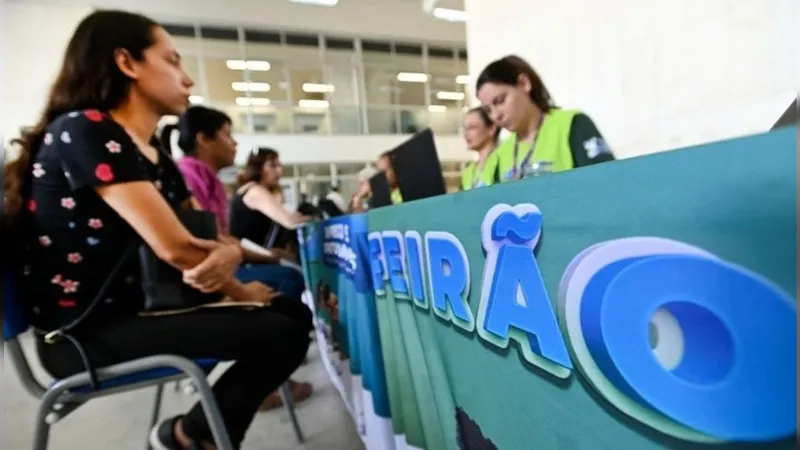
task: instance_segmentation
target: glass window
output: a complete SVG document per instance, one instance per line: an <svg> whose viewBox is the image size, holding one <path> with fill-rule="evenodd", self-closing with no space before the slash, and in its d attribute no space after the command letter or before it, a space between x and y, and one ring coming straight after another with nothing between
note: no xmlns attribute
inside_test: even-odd
<svg viewBox="0 0 800 450"><path fill-rule="evenodd" d="M313 179L315 177L330 177L331 173L329 163L322 163L320 164L302 164L298 165L299 170L296 176L309 177Z"/></svg>
<svg viewBox="0 0 800 450"><path fill-rule="evenodd" d="M358 81L360 77L361 65L355 49L355 43L353 39L345 39L326 37L323 67L325 83L317 88L326 91L326 97L330 104L332 134L362 134L363 130L360 104L360 87Z"/></svg>
<svg viewBox="0 0 800 450"><path fill-rule="evenodd" d="M366 98L367 104L371 106L386 105L398 105L398 96L400 92L400 88L394 63L391 43L376 42L364 40L362 44Z"/></svg>
<svg viewBox="0 0 800 450"><path fill-rule="evenodd" d="M291 115L291 106L290 87L286 62L286 51L281 32L245 29L244 59L241 63L244 72L258 90L253 90L243 93L238 100L242 107L253 115L253 121L254 131L278 134L292 133L293 127Z"/></svg>
<svg viewBox="0 0 800 450"><path fill-rule="evenodd" d="M327 115L330 104L327 98L329 87L323 76L323 67L318 35L302 34L286 34L286 61L289 77L289 93L292 103L293 125L293 133L308 133L329 134Z"/></svg>
<svg viewBox="0 0 800 450"><path fill-rule="evenodd" d="M200 31L202 50L202 66L205 84L204 101L211 106L225 111L233 120L233 128L235 132L246 132L251 131L248 124L247 111L238 106L236 101L239 96L246 92L249 86L242 70L237 70L235 63L243 59L236 28L226 28L201 26Z"/></svg>
<svg viewBox="0 0 800 450"><path fill-rule="evenodd" d="M426 69L423 57L422 46L418 44L409 44L395 43L395 50L394 67L396 71L396 78L399 83L398 104L403 105L427 106L426 95L426 87L429 81L429 74Z"/></svg>
<svg viewBox="0 0 800 450"><path fill-rule="evenodd" d="M430 73L430 105L440 105L450 108L461 108L466 100L466 95L463 89L464 84L459 84L459 81L463 81L459 76L464 74L460 73L460 69L454 49L443 49L432 47L429 50L429 57L428 66Z"/></svg>

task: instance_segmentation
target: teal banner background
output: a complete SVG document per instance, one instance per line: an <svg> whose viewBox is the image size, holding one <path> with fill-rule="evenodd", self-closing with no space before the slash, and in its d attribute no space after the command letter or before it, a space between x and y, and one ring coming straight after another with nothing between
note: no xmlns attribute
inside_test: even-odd
<svg viewBox="0 0 800 450"><path fill-rule="evenodd" d="M485 259L481 241L481 223L488 209L498 204L536 204L543 216L543 231L535 256L554 310L558 311L559 280L572 259L587 247L609 240L640 236L667 238L696 246L769 279L790 295L797 299L797 188L796 171L797 129L793 127L766 134L673 151L379 209L369 212L367 222L371 234L390 231L449 232L462 243L470 264L469 308L477 319ZM394 433L404 436L408 447L436 450L479 449L527 450L630 449L754 449L781 450L797 447L795 438L766 443L696 442L669 436L621 412L593 388L576 366L569 378L559 379L524 361L514 342L505 351L419 307L410 300L396 297L389 284L375 287L375 299L357 295L352 280L322 263L322 223L304 228L303 264L309 286L317 299L317 286L324 279L339 296L342 338L366 354L376 349L357 340L379 337L385 378L384 385ZM366 301L374 301L377 324L365 327L372 332L357 333L359 318L347 315ZM796 372L796 359L784 362L787 369ZM566 337L566 325L559 313L560 332ZM360 361L353 361L352 370L359 370ZM796 341L785 344L796 349Z"/></svg>
<svg viewBox="0 0 800 450"><path fill-rule="evenodd" d="M782 131L584 168L575 171L444 196L369 212L370 231L448 231L461 241L469 258L471 283L469 305L477 318L484 259L480 236L480 224L487 210L498 203L534 203L542 211L544 226L536 258L555 309L559 281L568 263L582 250L601 241L634 236L657 236L689 243L765 276L796 298L797 263L796 128ZM412 446L431 449L458 449L459 434L476 433L501 449L571 449L744 448L795 448L795 440L766 444L699 444L667 436L621 413L594 391L576 369L568 380L560 380L522 361L514 344L504 351L412 304L409 300L396 300L388 283L376 301L395 432L404 433ZM797 361L786 361L787 370L795 366Z"/></svg>

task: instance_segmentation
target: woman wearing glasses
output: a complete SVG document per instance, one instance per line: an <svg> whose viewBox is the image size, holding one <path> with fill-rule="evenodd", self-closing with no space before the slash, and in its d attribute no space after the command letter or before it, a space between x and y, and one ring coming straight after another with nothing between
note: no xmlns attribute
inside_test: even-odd
<svg viewBox="0 0 800 450"><path fill-rule="evenodd" d="M468 190L491 185L500 182L500 176L495 149L497 147L500 129L491 119L485 109L479 107L469 110L464 119L464 137L468 148L478 154L478 159L466 166L462 172L460 190Z"/></svg>

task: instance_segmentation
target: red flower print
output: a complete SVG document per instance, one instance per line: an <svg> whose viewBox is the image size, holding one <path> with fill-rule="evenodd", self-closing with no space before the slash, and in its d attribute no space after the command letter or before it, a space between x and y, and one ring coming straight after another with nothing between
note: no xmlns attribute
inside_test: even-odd
<svg viewBox="0 0 800 450"><path fill-rule="evenodd" d="M76 203L72 197L66 197L61 199L61 206L69 210L72 210L76 205Z"/></svg>
<svg viewBox="0 0 800 450"><path fill-rule="evenodd" d="M121 152L121 145L117 142L112 140L106 143L106 147L110 153L116 154Z"/></svg>
<svg viewBox="0 0 800 450"><path fill-rule="evenodd" d="M93 219L89 219L88 224L89 227L96 230L102 228L103 226L102 220L97 218L91 218Z"/></svg>
<svg viewBox="0 0 800 450"><path fill-rule="evenodd" d="M31 199L30 199L27 204L27 207L28 211L33 212L35 212L37 208L37 204L35 200Z"/></svg>
<svg viewBox="0 0 800 450"><path fill-rule="evenodd" d="M103 121L104 117L102 113L100 111L96 110L88 110L84 112L85 117L91 121L95 122L99 122Z"/></svg>
<svg viewBox="0 0 800 450"><path fill-rule="evenodd" d="M76 281L66 279L62 281L61 285L65 294L73 293L77 292L80 283Z"/></svg>
<svg viewBox="0 0 800 450"><path fill-rule="evenodd" d="M52 241L49 236L45 235L39 237L39 242L42 246L47 247L51 245L52 243Z"/></svg>
<svg viewBox="0 0 800 450"><path fill-rule="evenodd" d="M72 252L74 253L69 253L67 256L67 261L73 264L77 264L81 262L82 260L82 256L81 254L77 252Z"/></svg>
<svg viewBox="0 0 800 450"><path fill-rule="evenodd" d="M100 181L107 182L111 182L114 178L113 170L109 165L105 163L100 163L102 164L98 164L95 170L95 175Z"/></svg>
<svg viewBox="0 0 800 450"><path fill-rule="evenodd" d="M58 306L64 308L74 308L77 306L77 302L73 299L69 298L63 298L58 301Z"/></svg>
<svg viewBox="0 0 800 450"><path fill-rule="evenodd" d="M33 172L34 177L39 178L46 174L46 171L41 167L43 166L39 163L34 163L33 165L33 169L32 174Z"/></svg>
<svg viewBox="0 0 800 450"><path fill-rule="evenodd" d="M46 133L43 139L43 143L46 145L48 145L52 144L53 140L53 137L51 133Z"/></svg>
<svg viewBox="0 0 800 450"><path fill-rule="evenodd" d="M51 283L60 285L61 284L63 279L61 275L60 274L56 274L51 280Z"/></svg>

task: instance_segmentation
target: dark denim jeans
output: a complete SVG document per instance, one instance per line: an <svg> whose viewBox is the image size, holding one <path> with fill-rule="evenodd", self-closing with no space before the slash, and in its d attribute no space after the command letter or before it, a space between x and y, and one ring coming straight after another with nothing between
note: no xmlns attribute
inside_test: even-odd
<svg viewBox="0 0 800 450"><path fill-rule="evenodd" d="M304 282L303 275L295 269L277 264L243 264L237 271L236 277L240 282L245 283L256 281L264 284L282 293L291 299L300 300L304 287Z"/></svg>

